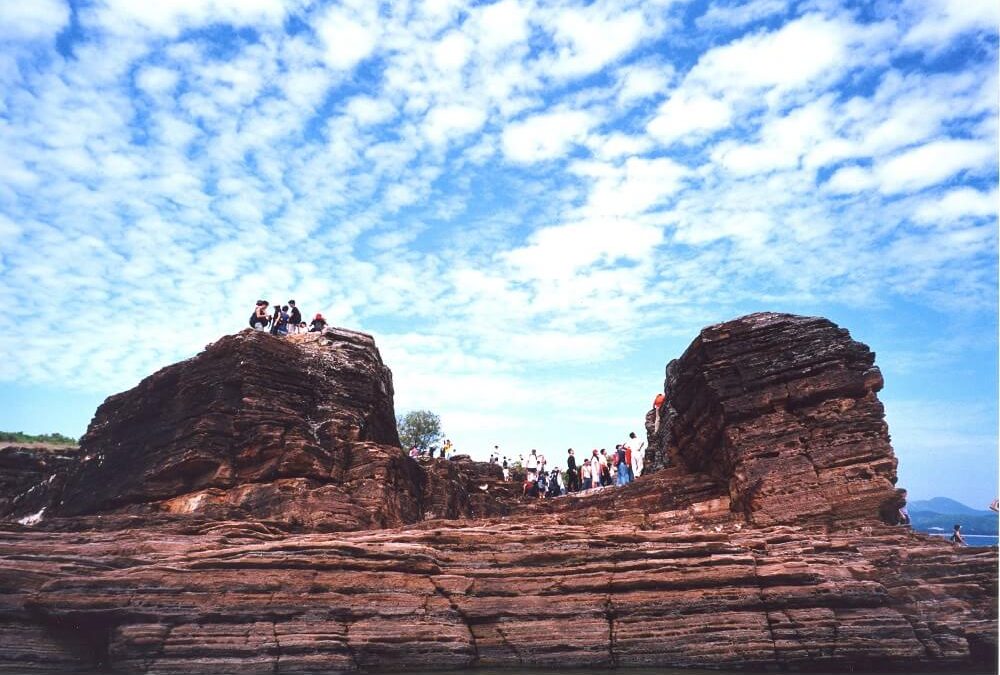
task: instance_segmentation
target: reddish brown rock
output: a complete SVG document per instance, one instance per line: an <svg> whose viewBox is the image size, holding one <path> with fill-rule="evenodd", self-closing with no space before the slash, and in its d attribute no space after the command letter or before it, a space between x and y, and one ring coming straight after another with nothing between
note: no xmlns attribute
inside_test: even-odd
<svg viewBox="0 0 1000 675"><path fill-rule="evenodd" d="M102 408L83 444L92 459L73 477L63 501L81 496L88 485L98 494L30 527L0 521L0 672L61 672L84 669L136 674L315 673L482 667L693 667L814 671L821 670L986 671L997 666L997 548L962 548L879 521L879 507L893 502L894 460L875 393L880 385L870 352L827 321L780 315L756 315L708 329L671 368L671 398L659 425L673 464L629 485L551 500L520 501L517 483L504 483L498 467L464 460L410 460L377 428L393 411L384 366L363 337L344 350L362 365L337 364L336 339L311 337L285 341L257 333L225 338L198 357L161 372ZM258 380L258 365L266 354L286 358L283 374ZM132 477L112 475L116 465L133 471ZM160 406L159 417L139 403Z"/></svg>
<svg viewBox="0 0 1000 675"><path fill-rule="evenodd" d="M287 529L344 530L399 526L431 517L449 518L506 513L505 493L496 487L499 469L488 480L480 474L485 463L451 463L440 460L420 465L401 453L394 418L392 378L370 335L332 328L323 332L281 338L249 330L223 338L195 357L166 368L143 380L136 388L109 398L99 409L81 444L81 462L71 474L57 510L59 515L166 512L184 516L260 520Z"/></svg>
<svg viewBox="0 0 1000 675"><path fill-rule="evenodd" d="M826 319L763 312L706 328L679 359L669 363L665 388L667 398L659 413L659 430L653 434L654 414L648 418L649 446L645 460L650 471L675 462L690 471L707 473L726 483L734 506L750 520L758 524L823 522L875 517L886 503L899 503L896 481L896 461L891 447L882 404L876 395L884 383L869 348Z"/></svg>

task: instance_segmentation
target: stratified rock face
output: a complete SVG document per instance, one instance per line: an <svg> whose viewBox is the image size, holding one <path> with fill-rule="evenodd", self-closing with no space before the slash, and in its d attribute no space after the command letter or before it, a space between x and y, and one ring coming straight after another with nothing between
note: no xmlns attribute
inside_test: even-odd
<svg viewBox="0 0 1000 675"><path fill-rule="evenodd" d="M101 513L143 513L158 511L216 519L253 518L296 529L341 530L389 527L433 517L460 517L504 512L507 507L478 495L470 501L464 481L477 479L472 468L463 473L442 460L423 468L400 452L394 416L392 378L369 334L331 328L323 332L280 338L250 330L220 339L196 357L158 371L131 390L111 397L99 408L86 435L81 440L83 458L62 495L59 516Z"/></svg>
<svg viewBox="0 0 1000 675"><path fill-rule="evenodd" d="M763 312L706 328L679 359L669 363L665 388L667 399L660 411L658 433L651 433L646 465L654 471L669 461L681 464L691 471L707 473L727 483L733 506L755 524L830 522L876 517L885 503L897 503L896 467L882 405L876 394L884 383L869 348L826 319Z"/></svg>
<svg viewBox="0 0 1000 675"><path fill-rule="evenodd" d="M406 530L290 535L237 523L215 523L196 528L129 529L127 522L106 523L114 529L80 535L29 530L0 532L0 672L55 671L73 666L123 673L195 674L266 673L336 673L360 670L546 666L559 667L661 666L807 670L986 671L996 662L996 548L956 549L944 541L879 524L864 532L827 533L791 527L741 528L738 522L700 529L679 518L638 525L628 519L581 511L569 525L553 514L454 524L441 521Z"/></svg>

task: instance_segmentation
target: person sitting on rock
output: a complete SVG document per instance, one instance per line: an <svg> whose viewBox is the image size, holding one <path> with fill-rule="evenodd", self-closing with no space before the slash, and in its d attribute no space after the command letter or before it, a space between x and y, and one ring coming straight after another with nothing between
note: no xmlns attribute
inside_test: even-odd
<svg viewBox="0 0 1000 675"><path fill-rule="evenodd" d="M553 469L550 474L548 480L548 486L546 494L548 498L552 498L560 496L561 492L559 484L559 473L557 469Z"/></svg>
<svg viewBox="0 0 1000 675"><path fill-rule="evenodd" d="M960 546L964 546L967 545L965 540L961 532L961 524L955 524L953 533L950 539L954 543Z"/></svg>
<svg viewBox="0 0 1000 675"><path fill-rule="evenodd" d="M321 313L317 313L311 323L309 328L309 332L321 332L326 328L327 323Z"/></svg>
<svg viewBox="0 0 1000 675"><path fill-rule="evenodd" d="M522 497L530 499L538 498L539 494L538 485L536 481L526 477L522 490Z"/></svg>

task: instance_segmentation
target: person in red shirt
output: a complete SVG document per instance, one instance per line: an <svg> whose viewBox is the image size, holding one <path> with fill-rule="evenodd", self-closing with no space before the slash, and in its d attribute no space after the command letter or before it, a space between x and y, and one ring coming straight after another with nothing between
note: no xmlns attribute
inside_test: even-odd
<svg viewBox="0 0 1000 675"><path fill-rule="evenodd" d="M655 413L654 416L654 434L658 432L658 428L660 419L660 409L665 400L665 395L662 393L658 393L654 399L653 405Z"/></svg>

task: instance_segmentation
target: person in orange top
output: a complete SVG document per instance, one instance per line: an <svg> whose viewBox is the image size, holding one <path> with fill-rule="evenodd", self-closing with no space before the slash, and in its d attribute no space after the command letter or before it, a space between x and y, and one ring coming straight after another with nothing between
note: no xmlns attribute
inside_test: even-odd
<svg viewBox="0 0 1000 675"><path fill-rule="evenodd" d="M655 413L654 414L654 434L658 433L658 428L660 420L660 409L665 400L665 395L662 393L658 393L654 399L653 405Z"/></svg>

